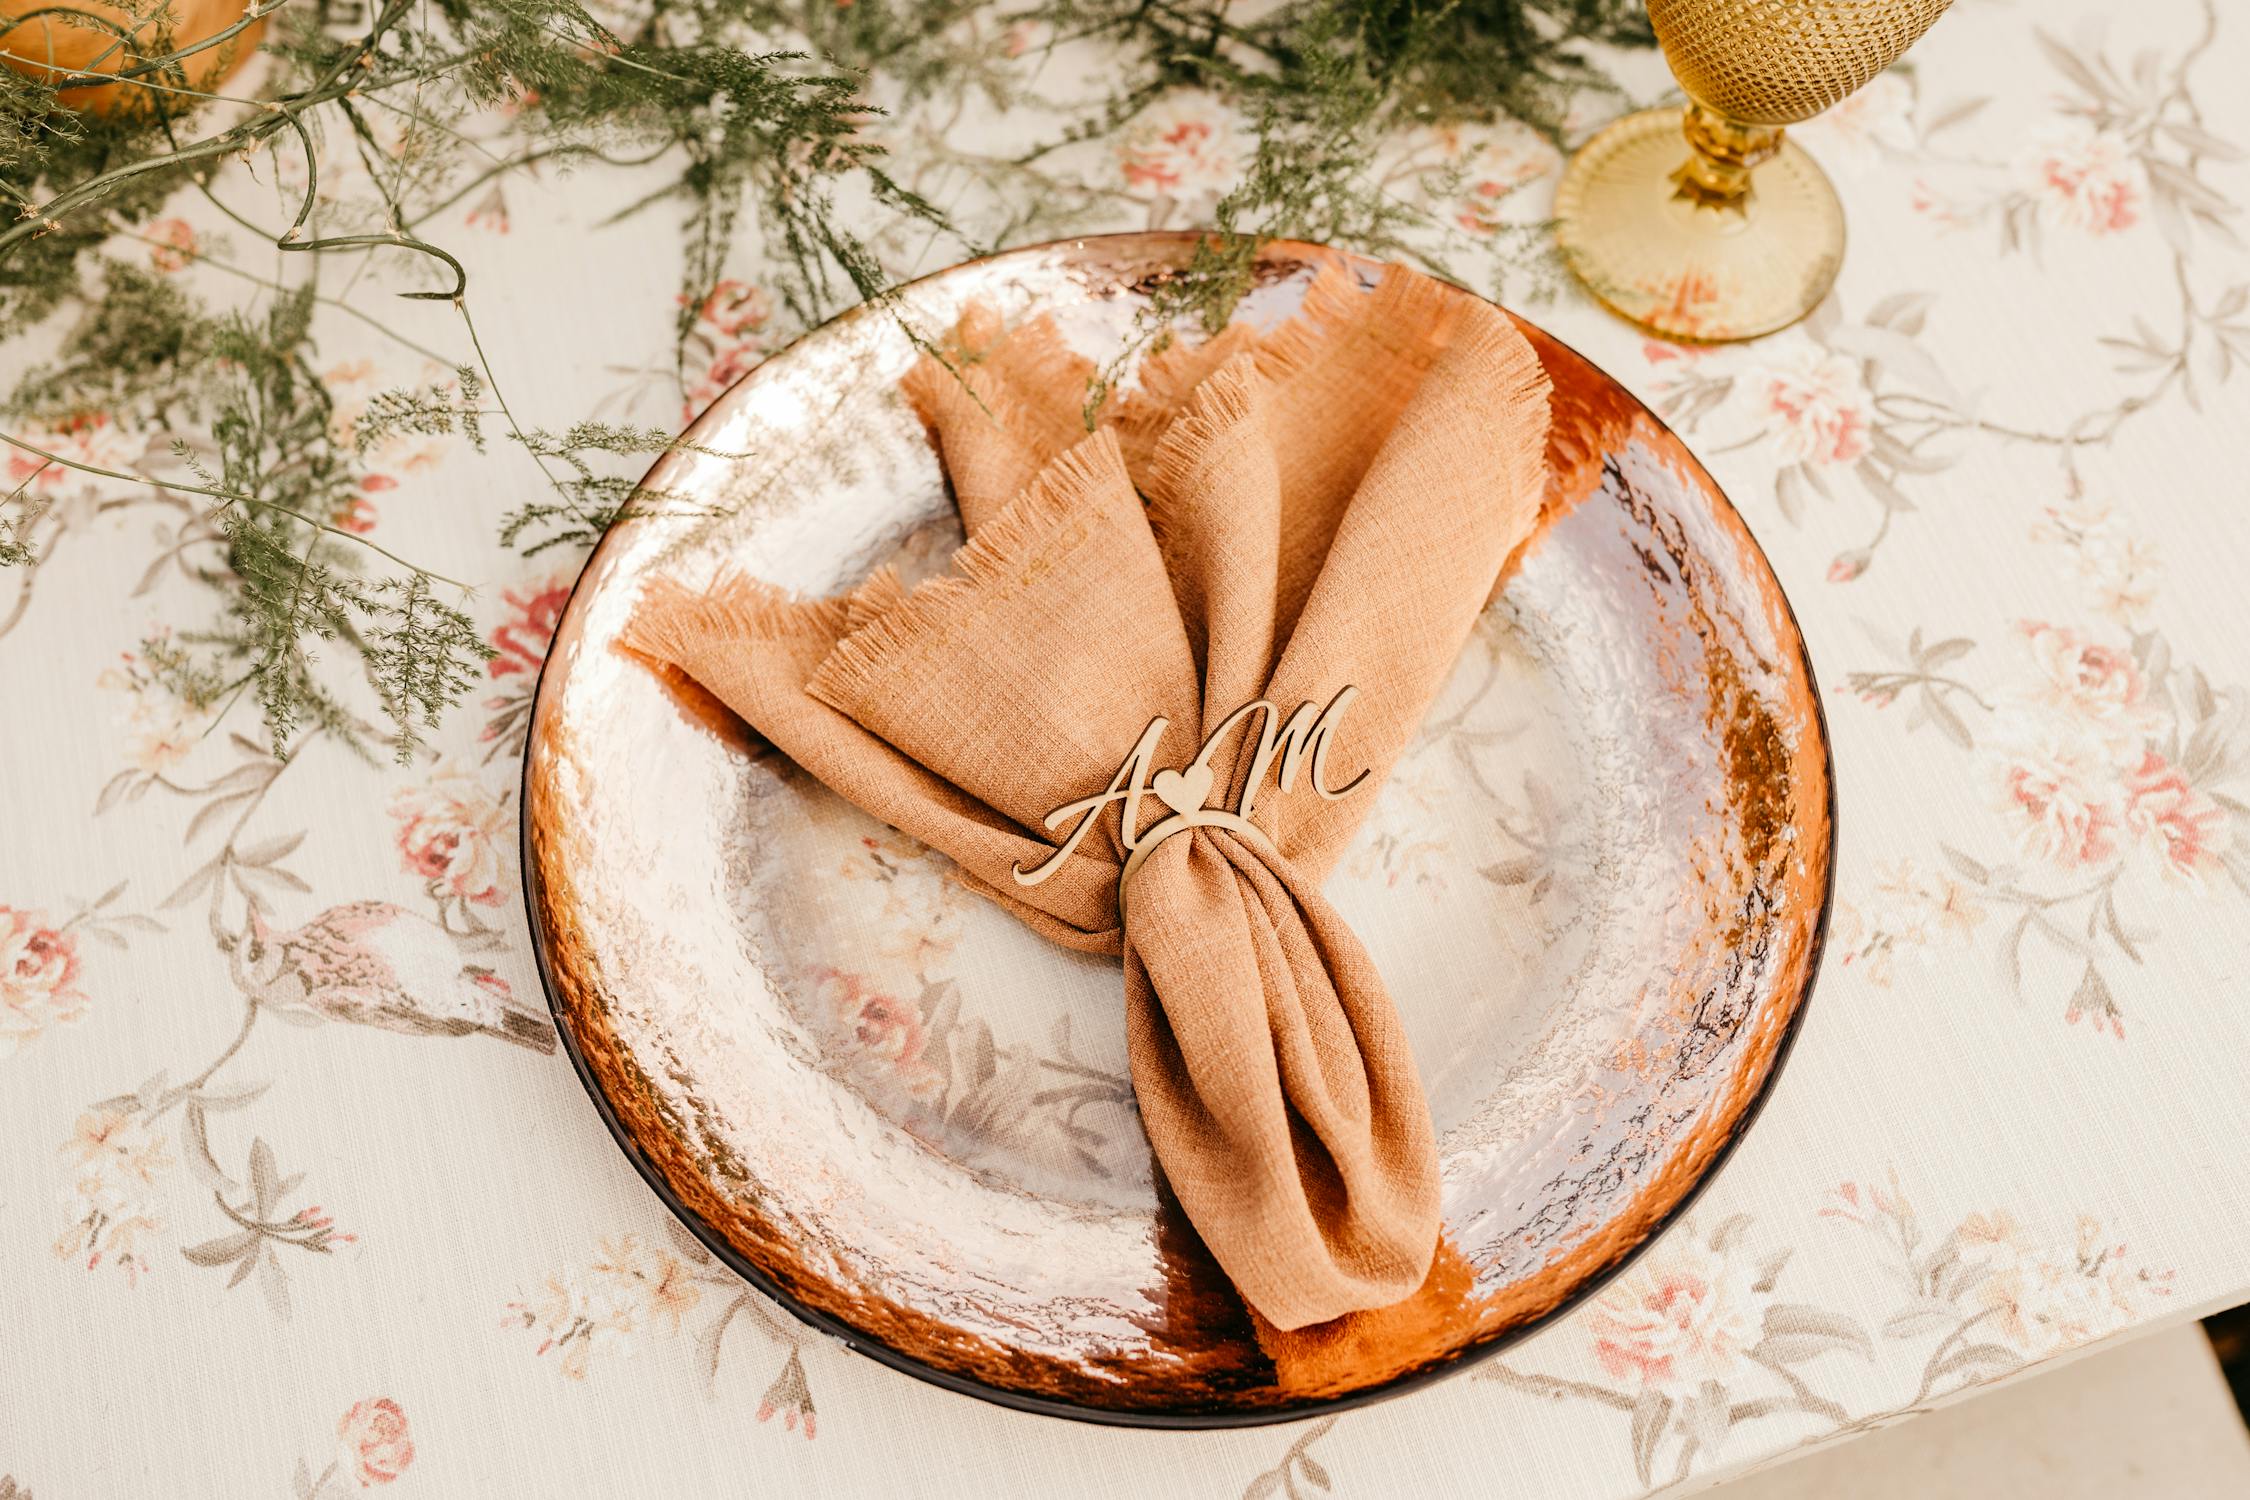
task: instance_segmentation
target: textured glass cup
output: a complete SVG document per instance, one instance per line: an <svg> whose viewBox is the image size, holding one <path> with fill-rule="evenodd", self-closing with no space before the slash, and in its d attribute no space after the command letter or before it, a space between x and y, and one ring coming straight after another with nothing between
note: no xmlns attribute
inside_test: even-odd
<svg viewBox="0 0 2250 1500"><path fill-rule="evenodd" d="M1690 100L1684 112L1665 108L1631 113L1598 132L1572 159L1556 194L1557 237L1565 260L1596 297L1631 322L1668 338L1702 342L1743 340L1783 328L1806 315L1826 293L1840 266L1845 237L1841 204L1824 174L1800 148L1784 140L1783 127L1810 119L1852 93L1896 59L1933 24L1951 0L1648 0L1651 20L1670 67Z"/></svg>

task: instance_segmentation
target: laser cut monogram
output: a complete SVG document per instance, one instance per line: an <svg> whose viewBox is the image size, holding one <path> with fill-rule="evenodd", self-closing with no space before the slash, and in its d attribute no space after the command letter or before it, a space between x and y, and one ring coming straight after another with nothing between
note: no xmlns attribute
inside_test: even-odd
<svg viewBox="0 0 2250 1500"><path fill-rule="evenodd" d="M1122 842L1130 854L1120 874L1119 906L1122 917L1125 884L1156 847L1174 835L1199 827L1218 827L1243 836L1270 857L1275 857L1269 840L1249 819L1269 771L1282 792L1292 791L1300 765L1307 769L1310 788L1325 800L1337 800L1363 784L1371 773L1365 769L1340 788L1328 784L1327 763L1331 737L1358 689L1347 684L1323 707L1308 699L1285 719L1271 701L1257 699L1233 711L1215 727L1191 762L1182 769L1154 769L1155 755L1170 721L1161 715L1151 720L1104 792L1061 805L1047 814L1042 826L1051 831L1074 818L1078 819L1051 856L1030 869L1016 864L1012 873L1017 884L1030 887L1047 879L1078 849L1110 803L1121 803ZM1254 714L1260 715L1257 743L1235 809L1205 807L1215 780L1210 761L1221 741ZM1152 794L1170 813L1143 831L1138 827L1143 798Z"/></svg>

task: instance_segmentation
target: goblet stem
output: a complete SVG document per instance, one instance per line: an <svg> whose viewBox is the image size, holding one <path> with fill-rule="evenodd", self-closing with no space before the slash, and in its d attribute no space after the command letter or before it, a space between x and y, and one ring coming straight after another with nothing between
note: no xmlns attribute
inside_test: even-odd
<svg viewBox="0 0 2250 1500"><path fill-rule="evenodd" d="M1742 213L1748 210L1754 168L1780 151L1783 135L1782 127L1738 122L1692 98L1682 118L1682 131L1693 153L1674 173L1675 195L1701 208Z"/></svg>
<svg viewBox="0 0 2250 1500"><path fill-rule="evenodd" d="M1775 125L1746 123L1699 102L1684 114L1677 108L1649 109L1613 122L1579 150L1559 185L1555 205L1558 238L1565 261L1598 299L1643 328L1668 338L1712 342L1754 337L1789 325L1815 306L1833 281L1845 245L1841 207L1830 185L1807 155Z"/></svg>

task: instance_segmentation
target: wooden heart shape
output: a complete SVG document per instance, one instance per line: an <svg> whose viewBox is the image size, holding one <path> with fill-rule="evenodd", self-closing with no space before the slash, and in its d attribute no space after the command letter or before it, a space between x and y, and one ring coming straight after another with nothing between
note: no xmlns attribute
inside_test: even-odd
<svg viewBox="0 0 2250 1500"><path fill-rule="evenodd" d="M1213 774L1209 765L1198 762L1181 771L1167 769L1156 772L1150 783L1151 790L1174 812L1184 815L1200 810L1212 787Z"/></svg>

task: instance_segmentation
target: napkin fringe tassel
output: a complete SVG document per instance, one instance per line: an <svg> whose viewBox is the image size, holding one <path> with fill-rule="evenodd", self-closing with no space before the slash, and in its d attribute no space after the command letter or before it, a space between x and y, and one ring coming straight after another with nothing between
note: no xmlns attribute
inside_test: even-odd
<svg viewBox="0 0 2250 1500"><path fill-rule="evenodd" d="M1432 339L1433 329L1441 333L1456 319L1458 290L1395 265L1387 266L1374 287L1363 291L1354 272L1338 262L1323 263L1308 287L1298 314L1255 345L1259 374L1276 385L1295 378L1308 367L1330 356L1341 339L1362 328L1388 352L1399 354L1418 342L1441 348L1444 338Z"/></svg>
<svg viewBox="0 0 2250 1500"><path fill-rule="evenodd" d="M1258 335L1249 323L1234 323L1215 336L1193 342L1176 335L1144 359L1136 375L1136 386L1118 405L1115 423L1130 470L1141 472L1175 420L1210 376L1234 358L1255 349Z"/></svg>
<svg viewBox="0 0 2250 1500"><path fill-rule="evenodd" d="M1466 318L1451 355L1483 362L1490 371L1488 388L1492 393L1487 441L1507 456L1505 480L1509 495L1525 506L1527 534L1545 497L1547 440L1551 422L1552 382L1537 351L1504 311L1495 307L1483 310L1486 315Z"/></svg>
<svg viewBox="0 0 2250 1500"><path fill-rule="evenodd" d="M1260 376L1253 355L1245 353L1229 360L1201 381L1185 409L1170 424L1149 460L1145 492L1149 524L1170 569L1174 562L1172 550L1186 496L1195 494L1197 474L1218 443L1258 414Z"/></svg>
<svg viewBox="0 0 2250 1500"><path fill-rule="evenodd" d="M881 691L881 677L905 656L941 649L967 626L976 601L989 590L1024 580L1060 526L1086 511L1105 489L1130 496L1131 492L1113 431L1104 429L1050 461L1039 477L972 536L953 558L952 571L892 597L891 606L877 614L861 609L862 623L841 638L808 680L805 691L827 705L849 715L853 704Z"/></svg>
<svg viewBox="0 0 2250 1500"><path fill-rule="evenodd" d="M844 634L848 635L861 629L877 618L904 603L911 593L893 564L886 563L876 567L861 584L844 596L846 615Z"/></svg>
<svg viewBox="0 0 2250 1500"><path fill-rule="evenodd" d="M1008 435L1026 431L1031 419L1022 397L1002 372L969 361L952 362L953 356L924 355L904 376L899 385L926 431L943 451L942 434L949 423L967 424L971 419L986 422Z"/></svg>
<svg viewBox="0 0 2250 1500"><path fill-rule="evenodd" d="M627 650L685 669L694 661L708 656L715 644L794 638L810 635L841 636L848 625L845 599L811 599L731 569L719 573L705 590L696 590L666 577L649 583L618 638Z"/></svg>
<svg viewBox="0 0 2250 1500"><path fill-rule="evenodd" d="M1069 349L1051 315L1042 314L1007 331L989 307L974 303L957 326L948 348L930 350L902 377L901 388L927 431L938 436L948 421L964 421L973 415L1010 434L1038 432L1046 425L1024 394L1026 388L1041 391L1087 386L1094 372L1093 362ZM991 358L1003 339L1008 347L1005 366Z"/></svg>

